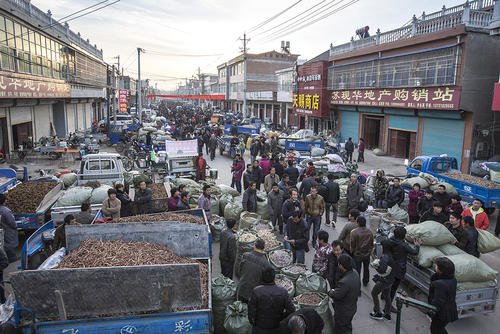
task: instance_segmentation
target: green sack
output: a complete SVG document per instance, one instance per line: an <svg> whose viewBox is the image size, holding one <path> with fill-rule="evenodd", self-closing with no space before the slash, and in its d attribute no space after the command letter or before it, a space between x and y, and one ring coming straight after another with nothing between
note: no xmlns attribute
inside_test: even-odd
<svg viewBox="0 0 500 334"><path fill-rule="evenodd" d="M258 224L261 219L260 215L256 213L252 213L247 211L243 211L240 215L240 217L238 225L238 229L241 230L254 230L256 225Z"/></svg>
<svg viewBox="0 0 500 334"><path fill-rule="evenodd" d="M268 253L268 257L269 261L274 268L279 270L283 268L291 265L293 261L293 256L291 251L290 250L280 249L276 249L278 250L273 250Z"/></svg>
<svg viewBox="0 0 500 334"><path fill-rule="evenodd" d="M147 184L151 184L152 182L151 178L150 177L142 173L134 176L133 175L132 183L133 183L135 188L139 188L139 186L141 182L145 182Z"/></svg>
<svg viewBox="0 0 500 334"><path fill-rule="evenodd" d="M212 240L215 242L219 242L222 231L226 228L226 222L224 218L217 215L212 215L212 219L210 223L209 223L212 236Z"/></svg>
<svg viewBox="0 0 500 334"><path fill-rule="evenodd" d="M455 276L458 282L479 282L492 281L496 279L497 272L491 268L485 263L479 259L471 255L467 254L461 254L457 255L445 256L448 258L454 263L455 267Z"/></svg>
<svg viewBox="0 0 500 334"><path fill-rule="evenodd" d="M293 298L295 294L295 288L294 284L292 280L286 276L282 274L276 274L275 280L275 284L286 289L290 298Z"/></svg>
<svg viewBox="0 0 500 334"><path fill-rule="evenodd" d="M77 186L64 191L63 195L59 198L54 207L78 206L80 206L84 201L88 201L90 199L93 189L89 187Z"/></svg>
<svg viewBox="0 0 500 334"><path fill-rule="evenodd" d="M229 195L233 197L236 197L240 195L237 190L229 186L222 184L218 185L218 187L220 190L221 194L225 195L225 194Z"/></svg>
<svg viewBox="0 0 500 334"><path fill-rule="evenodd" d="M271 220L272 216L272 212L270 207L267 202L268 201L264 201L260 202L257 202L257 212L261 217L262 219L267 220Z"/></svg>
<svg viewBox="0 0 500 334"><path fill-rule="evenodd" d="M497 286L497 280L492 280L494 281L474 282L462 282L457 284L457 291L464 291L469 290L486 288L495 287Z"/></svg>
<svg viewBox="0 0 500 334"><path fill-rule="evenodd" d="M300 274L306 273L308 271L306 266L305 265L296 263L286 267L282 269L282 273L288 277L295 283L297 280Z"/></svg>
<svg viewBox="0 0 500 334"><path fill-rule="evenodd" d="M212 279L212 307L214 323L214 328L216 333L225 333L224 326L225 314L226 308L236 300L236 284L230 279L221 275Z"/></svg>
<svg viewBox="0 0 500 334"><path fill-rule="evenodd" d="M316 273L308 272L300 274L296 282L296 296L308 292L312 292L327 293L327 285L326 281L323 277Z"/></svg>
<svg viewBox="0 0 500 334"><path fill-rule="evenodd" d="M494 251L498 249L500 249L500 239L496 237L491 233L490 232L485 230L477 229L478 233L478 244L479 252L484 254L485 253L493 252Z"/></svg>
<svg viewBox="0 0 500 334"><path fill-rule="evenodd" d="M229 305L226 310L226 316L224 322L224 328L227 334L251 334L252 327L248 319L248 312L247 305L239 301L235 301L235 302Z"/></svg>
<svg viewBox="0 0 500 334"><path fill-rule="evenodd" d="M233 197L231 195L227 194L222 194L219 198L219 212L223 212L226 205L233 200Z"/></svg>
<svg viewBox="0 0 500 334"><path fill-rule="evenodd" d="M429 187L429 183L426 179L417 176L417 177L408 178L403 180L401 183L401 185L409 188L412 188L414 184L419 184L422 190L428 187Z"/></svg>
<svg viewBox="0 0 500 334"><path fill-rule="evenodd" d="M454 245L449 244L445 244L437 247L444 255L453 255L464 254L467 252L465 252L456 246Z"/></svg>
<svg viewBox="0 0 500 334"><path fill-rule="evenodd" d="M74 184L77 180L77 175L74 173L66 173L68 174L64 174L59 178L61 179L63 183L65 188L68 188Z"/></svg>
<svg viewBox="0 0 500 334"><path fill-rule="evenodd" d="M293 299L297 309L307 308L311 308L315 310L320 316L324 322L324 327L322 333L327 334L335 333L333 324L333 320L332 313L329 307L329 302L330 298L325 293L310 292L297 296ZM318 303L305 303L303 298L307 295L314 298L309 298L309 300L316 300Z"/></svg>
<svg viewBox="0 0 500 334"><path fill-rule="evenodd" d="M237 240L236 248L235 271L236 276L239 277L241 273L239 272L241 260L244 253L252 251L256 240L257 240L257 236L253 232L249 231L239 231L236 236Z"/></svg>
<svg viewBox="0 0 500 334"><path fill-rule="evenodd" d="M217 196L213 196L212 194L211 199L211 214L214 215L220 215L224 212L220 210L219 200ZM196 198L195 204L197 205L197 202L199 198L200 197ZM193 195L191 198L195 198Z"/></svg>
<svg viewBox="0 0 500 334"><path fill-rule="evenodd" d="M417 239L422 239L422 245L431 246L437 246L445 244L454 244L458 241L451 233L443 224L433 221L426 221L421 223L408 225L405 228L407 232L406 236L406 240L411 242Z"/></svg>
<svg viewBox="0 0 500 334"><path fill-rule="evenodd" d="M427 268L431 267L435 258L445 256L445 254L435 247L428 246L424 246L422 245L419 250L418 257L418 261L419 265L425 268Z"/></svg>
<svg viewBox="0 0 500 334"><path fill-rule="evenodd" d="M231 219L237 221L238 221L243 210L242 204L241 201L234 201L230 202L225 206L223 214L225 219L227 220Z"/></svg>

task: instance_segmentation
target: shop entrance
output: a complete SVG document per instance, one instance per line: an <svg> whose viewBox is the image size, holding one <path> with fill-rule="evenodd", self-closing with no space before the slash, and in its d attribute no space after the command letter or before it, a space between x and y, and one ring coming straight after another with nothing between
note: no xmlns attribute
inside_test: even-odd
<svg viewBox="0 0 500 334"><path fill-rule="evenodd" d="M365 114L363 125L363 134L362 138L364 139L368 149L372 149L381 147L381 129L383 117L371 116L366 116Z"/></svg>
<svg viewBox="0 0 500 334"><path fill-rule="evenodd" d="M25 122L27 123L23 123L17 124L12 126L13 134L13 139L14 149L18 149L20 145L24 145L28 140L29 137L32 137L32 123L30 122Z"/></svg>
<svg viewBox="0 0 500 334"><path fill-rule="evenodd" d="M304 116L300 116L299 119L299 129L305 129L305 118Z"/></svg>
<svg viewBox="0 0 500 334"><path fill-rule="evenodd" d="M0 148L1 152L5 155L9 152L9 146L7 128L7 121L5 117L4 118L0 118Z"/></svg>
<svg viewBox="0 0 500 334"><path fill-rule="evenodd" d="M390 129L389 133L390 137L389 146L389 155L399 158L406 158L410 160L414 158L416 153L416 133L414 132L398 130Z"/></svg>

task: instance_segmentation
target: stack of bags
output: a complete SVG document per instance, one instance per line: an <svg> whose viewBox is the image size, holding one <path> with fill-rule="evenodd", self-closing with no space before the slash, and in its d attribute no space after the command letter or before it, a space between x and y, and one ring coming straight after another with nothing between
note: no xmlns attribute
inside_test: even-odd
<svg viewBox="0 0 500 334"><path fill-rule="evenodd" d="M422 223L406 226L407 233L406 239L411 242L416 239L422 240L422 244L417 259L419 266L426 268L431 268L433 264L434 259L440 257L447 257L455 264L455 276L458 282L457 290L464 290L478 288L493 287L497 285L497 272L491 268L485 263L479 259L466 253L454 245L457 240L445 226L437 222L431 221L427 221ZM479 240L479 249L481 253L493 251L500 248L500 241L487 231L480 231Z"/></svg>

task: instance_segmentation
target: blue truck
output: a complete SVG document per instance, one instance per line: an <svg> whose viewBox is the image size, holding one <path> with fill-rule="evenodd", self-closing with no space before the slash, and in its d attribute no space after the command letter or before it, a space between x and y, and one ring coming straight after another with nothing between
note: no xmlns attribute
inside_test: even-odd
<svg viewBox="0 0 500 334"><path fill-rule="evenodd" d="M17 175L16 171L10 168L0 168L0 193L4 193L6 192L17 184Z"/></svg>
<svg viewBox="0 0 500 334"><path fill-rule="evenodd" d="M140 241L163 244L180 256L192 258L206 264L208 297L205 305L192 307L203 299L201 290L196 289L202 281L199 264L176 264L99 268L84 268L48 270L38 270L39 262L31 260L48 247L55 228L51 220L34 233L26 242L22 251L21 270L11 274L10 279L16 299L12 322L26 334L76 333L81 334L116 333L138 333L145 334L168 333L211 333L212 323L211 304L211 248L212 242L209 225L202 209L179 211L204 218L205 224L196 224L174 221L79 225L66 226L67 251L71 252L85 239ZM108 293L105 286L112 287Z"/></svg>
<svg viewBox="0 0 500 334"><path fill-rule="evenodd" d="M429 174L435 177L441 182L445 182L451 184L457 191L464 201L471 202L475 197L480 199L484 202L484 207L490 211L495 209L500 200L500 184L495 182L459 172L458 167L457 159L453 157L443 156L417 156L408 164L407 171L407 176L410 177L418 176L421 172Z"/></svg>

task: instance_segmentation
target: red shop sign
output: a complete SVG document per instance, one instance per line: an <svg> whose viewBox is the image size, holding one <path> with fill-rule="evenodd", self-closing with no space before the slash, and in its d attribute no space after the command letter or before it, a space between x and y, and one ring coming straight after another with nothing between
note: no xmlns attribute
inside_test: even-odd
<svg viewBox="0 0 500 334"><path fill-rule="evenodd" d="M427 87L405 88L369 89L358 89L336 90L331 93L331 104L340 105L350 105L399 108L422 109L449 110L458 110L460 103L460 88L455 86L444 86L442 87Z"/></svg>

